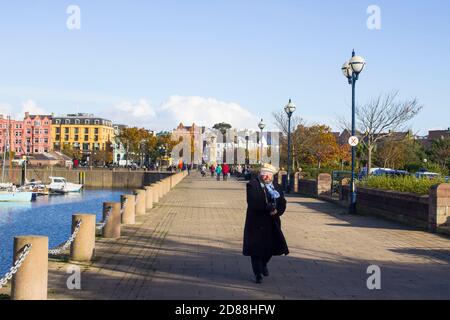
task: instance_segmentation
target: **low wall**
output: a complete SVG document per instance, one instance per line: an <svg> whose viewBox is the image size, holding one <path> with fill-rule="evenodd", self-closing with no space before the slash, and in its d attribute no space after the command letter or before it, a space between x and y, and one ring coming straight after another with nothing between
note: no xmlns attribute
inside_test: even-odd
<svg viewBox="0 0 450 320"><path fill-rule="evenodd" d="M317 181L315 180L298 179L298 193L305 196L313 197L317 197Z"/></svg>
<svg viewBox="0 0 450 320"><path fill-rule="evenodd" d="M27 169L27 180L35 179L46 183L50 182L49 177L52 176L64 177L67 181L75 183L83 183L85 187L92 188L139 188L144 185L148 185L173 174L170 172L155 172L115 170L94 170L82 170L80 169L72 170L61 168L56 168L52 169L47 168L43 169ZM21 169L13 169L13 183L17 184L21 184L21 177L22 173ZM5 174L6 180L9 180L9 173L7 169ZM80 180L80 173L83 173L84 177L84 182Z"/></svg>
<svg viewBox="0 0 450 320"><path fill-rule="evenodd" d="M428 229L429 211L429 196L423 196L407 193L358 187L357 192L357 210L358 214L375 215L406 224L424 229ZM342 191L343 199L349 199L349 186L343 186Z"/></svg>

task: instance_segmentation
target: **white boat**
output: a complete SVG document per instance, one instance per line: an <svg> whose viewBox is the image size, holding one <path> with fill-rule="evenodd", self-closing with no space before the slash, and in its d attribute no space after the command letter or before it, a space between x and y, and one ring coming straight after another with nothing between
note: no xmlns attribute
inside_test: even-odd
<svg viewBox="0 0 450 320"><path fill-rule="evenodd" d="M33 199L33 192L12 191L11 191L5 190L7 191L0 191L0 202L31 202Z"/></svg>
<svg viewBox="0 0 450 320"><path fill-rule="evenodd" d="M65 178L61 177L50 177L48 178L52 181L51 182L50 184L46 186L50 191L61 193L67 193L80 192L84 185L80 184L76 184L68 182L67 182Z"/></svg>

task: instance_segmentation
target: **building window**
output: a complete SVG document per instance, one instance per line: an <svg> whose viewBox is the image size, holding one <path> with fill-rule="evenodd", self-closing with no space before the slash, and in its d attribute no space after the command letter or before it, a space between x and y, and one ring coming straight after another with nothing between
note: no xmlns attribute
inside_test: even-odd
<svg viewBox="0 0 450 320"><path fill-rule="evenodd" d="M55 133L58 134L60 134L60 128L59 127L55 129Z"/></svg>
<svg viewBox="0 0 450 320"><path fill-rule="evenodd" d="M70 133L69 132L69 128L66 127L64 131L65 131L66 134Z"/></svg>
<svg viewBox="0 0 450 320"><path fill-rule="evenodd" d="M90 120L85 120L85 124L88 125L90 125Z"/></svg>
<svg viewBox="0 0 450 320"><path fill-rule="evenodd" d="M65 122L65 124L70 124L70 119L66 119Z"/></svg>
<svg viewBox="0 0 450 320"><path fill-rule="evenodd" d="M69 141L69 135L65 135L65 141Z"/></svg>
<svg viewBox="0 0 450 320"><path fill-rule="evenodd" d="M79 128L74 128L74 133L77 134L79 133Z"/></svg>
<svg viewBox="0 0 450 320"><path fill-rule="evenodd" d="M78 119L76 119L75 122L75 124L80 124L80 120Z"/></svg>
<svg viewBox="0 0 450 320"><path fill-rule="evenodd" d="M79 136L77 133L74 137L74 140L77 141L79 140Z"/></svg>
<svg viewBox="0 0 450 320"><path fill-rule="evenodd" d="M56 120L55 121L56 124L60 124L62 122L58 119Z"/></svg>
<svg viewBox="0 0 450 320"><path fill-rule="evenodd" d="M40 121L35 121L35 126L40 126L41 122L40 124Z"/></svg>
<svg viewBox="0 0 450 320"><path fill-rule="evenodd" d="M55 140L60 140L60 135L59 134L55 136Z"/></svg>
<svg viewBox="0 0 450 320"><path fill-rule="evenodd" d="M85 134L89 134L89 128L85 128L84 131Z"/></svg>
<svg viewBox="0 0 450 320"><path fill-rule="evenodd" d="M89 136L87 135L84 136L84 141L88 141L89 140Z"/></svg>
<svg viewBox="0 0 450 320"><path fill-rule="evenodd" d="M44 134L47 135L48 135L49 132L48 129L44 129Z"/></svg>

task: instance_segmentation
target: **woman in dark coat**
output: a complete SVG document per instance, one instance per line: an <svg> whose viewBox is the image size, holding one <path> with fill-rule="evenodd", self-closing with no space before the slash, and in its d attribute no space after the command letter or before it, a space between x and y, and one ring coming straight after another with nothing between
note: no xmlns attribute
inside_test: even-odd
<svg viewBox="0 0 450 320"><path fill-rule="evenodd" d="M255 275L257 284L262 282L262 275L268 276L267 264L272 256L287 255L289 254L287 243L281 229L281 222L280 218L284 213L286 209L286 201L280 186L273 182L273 178L277 171L272 165L265 164L262 168L259 176L251 180L247 185L247 202L248 206L244 232L243 255L251 257L253 271Z"/></svg>

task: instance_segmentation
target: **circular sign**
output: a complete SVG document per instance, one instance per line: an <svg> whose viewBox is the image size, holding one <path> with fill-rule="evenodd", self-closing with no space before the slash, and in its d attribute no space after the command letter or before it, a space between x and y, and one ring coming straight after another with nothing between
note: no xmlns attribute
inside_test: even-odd
<svg viewBox="0 0 450 320"><path fill-rule="evenodd" d="M353 147L357 146L359 144L359 140L358 137L354 136L351 136L348 141L349 145Z"/></svg>

